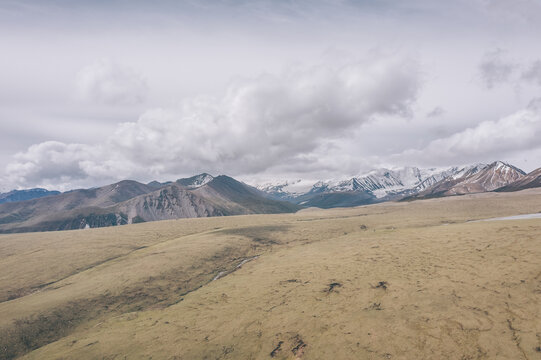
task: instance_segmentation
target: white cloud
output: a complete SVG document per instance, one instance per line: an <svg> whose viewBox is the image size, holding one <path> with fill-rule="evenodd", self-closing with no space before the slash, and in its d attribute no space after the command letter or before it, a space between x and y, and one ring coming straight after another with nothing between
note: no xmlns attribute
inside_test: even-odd
<svg viewBox="0 0 541 360"><path fill-rule="evenodd" d="M106 59L102 59L94 63L83 68L77 75L76 82L79 96L84 100L100 104L117 105L130 105L140 103L144 101L148 91L148 87L143 77L129 67L123 66Z"/></svg>
<svg viewBox="0 0 541 360"><path fill-rule="evenodd" d="M17 154L7 170L10 182L25 186L42 185L44 181L62 188L110 177L147 179L168 174L172 176L207 171L234 175L259 173L274 167L287 166L312 172L315 163L319 167L333 167L333 159L326 159L329 163L321 164L321 157L317 156L335 141L349 136L352 131L378 116L410 116L421 84L420 74L416 62L404 58L374 56L368 59L335 66L323 64L317 66L292 68L278 75L266 74L232 83L222 98L198 97L184 100L177 108L148 110L135 122L122 123L106 141L96 145L68 144L47 142L32 146L25 152Z"/></svg>
<svg viewBox="0 0 541 360"><path fill-rule="evenodd" d="M518 151L527 151L541 147L539 140L541 136L541 99L534 99L528 107L506 117L493 121L485 121L473 127L468 128L447 137L434 140L422 149L410 149L392 157L396 161L408 163L420 163L428 165L452 165L475 162L481 159L498 159Z"/></svg>

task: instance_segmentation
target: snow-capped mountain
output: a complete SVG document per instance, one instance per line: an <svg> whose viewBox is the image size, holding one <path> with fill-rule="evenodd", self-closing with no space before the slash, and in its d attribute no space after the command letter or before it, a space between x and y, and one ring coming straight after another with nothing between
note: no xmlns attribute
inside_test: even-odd
<svg viewBox="0 0 541 360"><path fill-rule="evenodd" d="M421 191L426 188L449 176L454 176L465 169L464 168L456 167L448 169L431 168L427 169L422 169L415 167L403 167L405 168L391 169L384 168L373 170L367 173L347 180L337 181L321 181L315 184L310 191L311 193L334 192L367 192L379 199L389 196L400 194L404 192L415 193Z"/></svg>
<svg viewBox="0 0 541 360"><path fill-rule="evenodd" d="M414 194L421 192L433 186L443 180L446 179L450 180L457 179L476 174L477 173L489 165L479 163L471 165L451 167L451 168L441 171L437 172L430 176L414 187L410 188L408 192Z"/></svg>
<svg viewBox="0 0 541 360"><path fill-rule="evenodd" d="M478 164L462 169L452 176L447 177L422 191L418 192L417 198L456 195L492 191L512 183L524 177L525 173L521 170L509 164L500 161L496 161L488 165L484 164Z"/></svg>
<svg viewBox="0 0 541 360"><path fill-rule="evenodd" d="M291 201L310 205L310 199L316 197L320 200L324 198L323 194L342 194L339 201L343 202L345 194L355 194L355 198L361 198L365 203L384 200L417 193L450 176L460 176L465 172L479 166L455 167L446 169L436 168L423 169L415 167L408 167L392 169L381 168L347 179L322 180L314 183L306 180L280 181L255 186L272 198ZM359 197L359 193L365 195ZM325 201L329 201L326 196Z"/></svg>
<svg viewBox="0 0 541 360"><path fill-rule="evenodd" d="M202 186L208 183L214 179L215 178L211 175L206 173L204 173L188 178L178 179L176 182L181 185L189 189L194 189Z"/></svg>
<svg viewBox="0 0 541 360"><path fill-rule="evenodd" d="M524 174L521 170L502 162L498 161L488 165L480 163L470 165L445 168L427 168L407 167L391 169L384 168L378 169L348 179L320 180L309 187L310 182L299 180L278 182L255 186L271 198L289 201L307 206L331 207L336 206L349 206L365 204L408 197L444 196L475 192L491 191L520 179Z"/></svg>
<svg viewBox="0 0 541 360"><path fill-rule="evenodd" d="M282 181L270 182L254 186L259 190L274 198L284 200L290 200L297 197L302 195L310 191L313 186L313 182L299 179L289 180Z"/></svg>

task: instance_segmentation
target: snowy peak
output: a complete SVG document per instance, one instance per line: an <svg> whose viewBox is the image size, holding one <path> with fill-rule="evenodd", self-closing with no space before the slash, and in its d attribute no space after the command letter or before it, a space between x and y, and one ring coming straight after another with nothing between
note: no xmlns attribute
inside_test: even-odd
<svg viewBox="0 0 541 360"><path fill-rule="evenodd" d="M469 193L491 191L511 183L526 175L523 171L502 161L497 161L490 164L479 163L463 166L456 166L448 168L422 168L412 167L375 169L363 174L346 179L323 180L316 182L309 186L309 182L300 180L271 183L257 186L259 190L265 192L270 197L294 202L300 204L311 203L311 199L317 199L325 202L325 207L332 207L330 203L334 201L340 204L347 204L346 197L358 198L362 196L365 203L402 199L406 197L425 197L444 196Z"/></svg>
<svg viewBox="0 0 541 360"><path fill-rule="evenodd" d="M183 186L189 189L194 189L202 186L208 183L214 179L214 177L206 173L201 173L203 174L196 175L189 178L185 178L179 179L176 182L182 186Z"/></svg>
<svg viewBox="0 0 541 360"><path fill-rule="evenodd" d="M390 196L397 196L403 193L417 192L447 177L455 174L458 168L446 169L444 170L436 168L422 169L415 167L405 167L396 169L388 169L384 168L371 171L365 175L361 175L349 181L352 185L350 191L362 191L371 193L378 198L382 198ZM335 187L330 190L339 190ZM346 188L342 185L342 189Z"/></svg>
<svg viewBox="0 0 541 360"><path fill-rule="evenodd" d="M421 186L421 190L439 181L445 177L455 174L458 168L448 169L444 170L435 168L426 169L422 169L415 167L405 167L403 168L393 169L381 168L347 179L319 181L312 185L311 188L303 193L298 191L294 194L290 190L288 193L290 197L299 196L305 194L340 193L365 193L380 199L391 196L395 197L405 191L412 192L417 186ZM257 187L261 190L266 192L281 193L287 188L287 182L279 186L270 187L265 185Z"/></svg>
<svg viewBox="0 0 541 360"><path fill-rule="evenodd" d="M319 194L347 193L354 194L366 194L376 199L389 199L417 193L448 177L463 177L468 171L472 174L487 165L477 164L466 167L455 167L447 169L434 168L422 169L415 167L407 167L391 169L385 168L376 169L360 175L347 179L318 181L312 185L306 181L299 180L270 183L256 186L260 191L266 192L270 197L291 201L300 198L305 199L310 196L315 196Z"/></svg>
<svg viewBox="0 0 541 360"><path fill-rule="evenodd" d="M520 169L514 166L504 162L500 161L497 161L489 165L489 167L494 169L494 171L499 172L505 175L506 176L516 176L516 174L526 175L526 173Z"/></svg>
<svg viewBox="0 0 541 360"><path fill-rule="evenodd" d="M289 180L282 181L270 182L254 186L259 190L267 194L272 198L284 200L289 200L306 193L310 191L313 186L313 182L308 181L299 179Z"/></svg>
<svg viewBox="0 0 541 360"><path fill-rule="evenodd" d="M523 171L511 165L500 161L496 161L478 172L470 176L464 180L463 184L472 184L475 189L475 185L480 186L483 190L481 191L491 191L517 181L525 175Z"/></svg>

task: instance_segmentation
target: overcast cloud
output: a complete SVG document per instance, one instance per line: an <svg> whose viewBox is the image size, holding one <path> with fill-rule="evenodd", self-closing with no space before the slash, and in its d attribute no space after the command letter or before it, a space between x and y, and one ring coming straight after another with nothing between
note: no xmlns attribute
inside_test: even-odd
<svg viewBox="0 0 541 360"><path fill-rule="evenodd" d="M0 191L38 186L63 190L100 185L127 178L143 181L170 180L203 172L231 175L245 180L260 181L287 178L322 179L352 176L380 166L444 166L499 160L510 161L527 171L540 167L541 113L538 100L541 96L541 49L537 44L541 26L541 0L487 0L436 2L426 0L369 2L348 0L286 1L253 1L231 0L133 2L41 1L0 1L0 169Z"/></svg>
<svg viewBox="0 0 541 360"><path fill-rule="evenodd" d="M33 184L63 188L111 177L150 176L158 177L165 173L173 175L187 171L196 172L202 169L215 173L254 174L287 163L295 163L302 171L301 158L323 149L331 142L347 137L350 130L383 115L408 118L412 116L412 107L421 86L421 78L416 61L397 57L373 56L356 62L337 65L295 66L278 75L268 74L233 82L222 97L197 97L185 99L176 107L151 109L142 114L137 121L120 123L114 132L102 141L92 145L63 143L54 141L43 142L15 155L14 161L7 165L8 181L26 186Z"/></svg>
<svg viewBox="0 0 541 360"><path fill-rule="evenodd" d="M111 105L127 105L141 103L145 100L146 94L148 90L146 82L142 76L131 69L112 62L107 59L100 59L94 63L84 67L77 75L76 81L79 95L81 99L95 103L101 103Z"/></svg>

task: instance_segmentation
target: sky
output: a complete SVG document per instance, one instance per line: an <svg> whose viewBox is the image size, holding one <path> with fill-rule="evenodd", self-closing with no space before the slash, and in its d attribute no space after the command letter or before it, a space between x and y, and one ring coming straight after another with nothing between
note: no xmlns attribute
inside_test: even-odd
<svg viewBox="0 0 541 360"><path fill-rule="evenodd" d="M63 190L104 185L123 179L167 181L200 173L224 174L252 183L297 178L319 180L347 178L381 167L444 167L481 162L506 161L528 172L541 166L541 49L538 38L541 31L541 0L376 0L209 0L159 1L0 0L0 191L34 187Z"/></svg>

